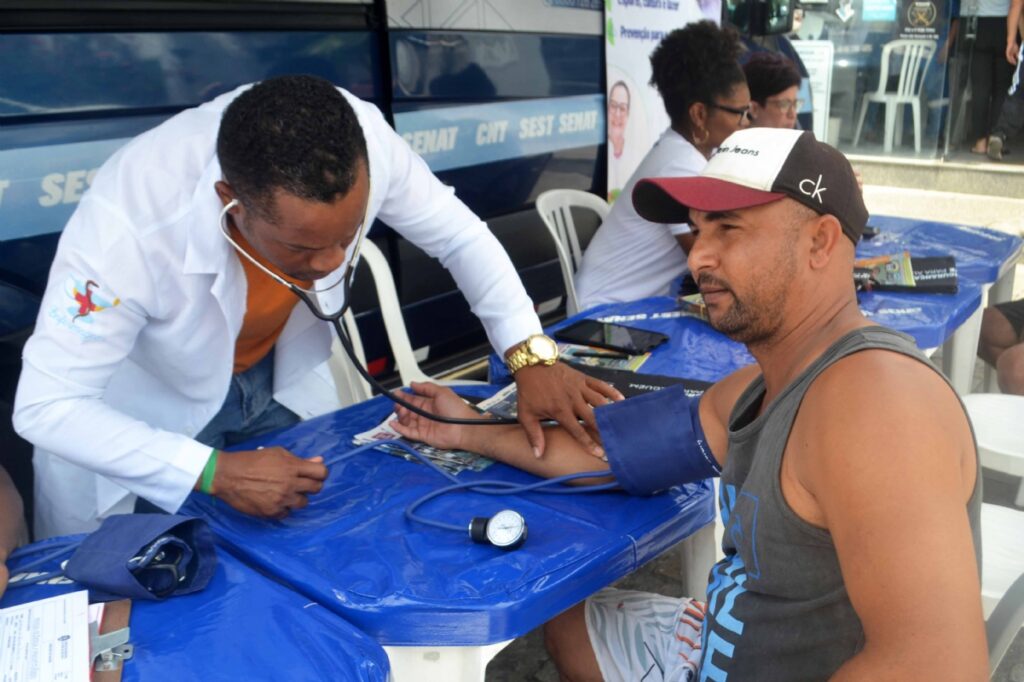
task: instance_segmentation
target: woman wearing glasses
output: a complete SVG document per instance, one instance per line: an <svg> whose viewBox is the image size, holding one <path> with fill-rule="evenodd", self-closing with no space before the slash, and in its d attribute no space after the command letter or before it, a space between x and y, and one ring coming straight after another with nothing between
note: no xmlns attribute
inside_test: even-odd
<svg viewBox="0 0 1024 682"><path fill-rule="evenodd" d="M653 224L641 218L633 208L631 197L634 184L638 178L668 176L681 177L697 175L715 150L730 134L748 125L750 97L738 58L741 48L738 36L734 30L721 28L709 21L702 21L670 32L651 54L652 75L651 83L661 94L670 123L623 188L620 197L586 249L575 283L582 309L611 301L627 301L669 293L670 283L686 271L686 256L693 239L686 224L672 225Z"/></svg>
<svg viewBox="0 0 1024 682"><path fill-rule="evenodd" d="M801 80L801 74L793 62L780 54L772 52L754 52L743 67L750 93L751 101L750 117L752 126L780 128L790 129L796 127L798 110L803 106L803 101L797 97Z"/></svg>

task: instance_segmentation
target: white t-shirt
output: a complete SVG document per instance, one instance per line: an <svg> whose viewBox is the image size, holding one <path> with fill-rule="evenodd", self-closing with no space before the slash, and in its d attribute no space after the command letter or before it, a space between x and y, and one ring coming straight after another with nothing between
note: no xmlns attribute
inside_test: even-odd
<svg viewBox="0 0 1024 682"><path fill-rule="evenodd" d="M600 227L584 253L580 268L575 277L575 285L581 309L608 302L629 301L668 293L670 282L686 271L686 257L674 235L690 232L687 224L668 225L652 223L640 217L634 209L631 198L634 184L641 178L669 176L684 177L697 175L707 162L701 153L677 132L666 129L630 178L607 218Z"/></svg>

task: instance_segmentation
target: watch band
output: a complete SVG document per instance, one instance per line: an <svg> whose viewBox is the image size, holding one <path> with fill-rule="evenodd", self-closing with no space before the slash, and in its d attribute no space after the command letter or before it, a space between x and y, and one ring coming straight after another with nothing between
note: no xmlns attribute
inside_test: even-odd
<svg viewBox="0 0 1024 682"><path fill-rule="evenodd" d="M531 364L537 364L530 362L531 358L530 353L524 344L513 352L506 360L506 364L511 374L515 374L520 369ZM535 358L539 364L540 358Z"/></svg>

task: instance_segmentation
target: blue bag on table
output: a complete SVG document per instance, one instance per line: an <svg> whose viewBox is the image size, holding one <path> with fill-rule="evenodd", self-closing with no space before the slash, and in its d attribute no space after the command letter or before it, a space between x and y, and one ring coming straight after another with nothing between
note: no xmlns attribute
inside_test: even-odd
<svg viewBox="0 0 1024 682"><path fill-rule="evenodd" d="M213 533L205 521L199 518L161 514L127 514L108 517L97 530L81 539L61 544L47 555L21 566L23 572L32 571L56 556L73 549L73 553L61 570L34 574L10 581L9 588L16 588L63 576L89 589L92 601L109 601L126 597L154 601L202 590L211 580L217 564ZM23 550L16 550L12 555L14 559Z"/></svg>
<svg viewBox="0 0 1024 682"><path fill-rule="evenodd" d="M209 582L217 565L213 533L203 519L175 515L157 514L126 514L107 517L98 529L86 537L65 566L65 576L88 587L122 597L137 599L159 600L170 596L187 594L203 589Z"/></svg>

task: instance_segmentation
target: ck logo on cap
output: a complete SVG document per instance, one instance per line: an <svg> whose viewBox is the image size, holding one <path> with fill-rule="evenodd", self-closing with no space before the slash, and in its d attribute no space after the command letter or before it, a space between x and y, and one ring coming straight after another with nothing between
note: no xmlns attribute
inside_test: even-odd
<svg viewBox="0 0 1024 682"><path fill-rule="evenodd" d="M822 193L828 189L821 186L822 176L820 173L816 181L809 178L803 179L799 184L799 190L804 194L818 200L821 205L823 203Z"/></svg>

